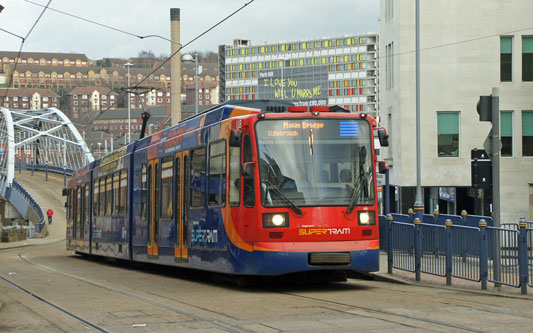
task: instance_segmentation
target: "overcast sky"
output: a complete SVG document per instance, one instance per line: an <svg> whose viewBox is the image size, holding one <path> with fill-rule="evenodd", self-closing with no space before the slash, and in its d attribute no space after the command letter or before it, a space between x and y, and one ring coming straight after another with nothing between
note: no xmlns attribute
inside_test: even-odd
<svg viewBox="0 0 533 333"><path fill-rule="evenodd" d="M218 45L225 44L231 45L234 38L251 39L254 45L264 41L269 43L326 37L338 37L350 34L361 34L378 31L379 0L255 0L241 11L186 48L182 53L195 50L217 52ZM181 41L183 45L251 0L52 0L50 7L138 35L159 35L170 39L170 8L181 8ZM156 38L140 39L77 19L48 9L26 41L23 50L29 52L66 52L85 53L91 60L106 57L136 57L140 50L151 50L157 55L170 53L169 42ZM43 9L24 0L0 0L5 9L0 13L0 28L20 36L25 36ZM22 40L0 30L0 51L18 51ZM49 0L32 0L44 6Z"/></svg>

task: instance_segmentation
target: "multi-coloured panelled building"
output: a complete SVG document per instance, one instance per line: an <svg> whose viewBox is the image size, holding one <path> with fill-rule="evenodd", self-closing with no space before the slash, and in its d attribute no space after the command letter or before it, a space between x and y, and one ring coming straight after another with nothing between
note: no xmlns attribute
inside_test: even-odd
<svg viewBox="0 0 533 333"><path fill-rule="evenodd" d="M235 39L232 46L226 45L219 46L219 67L220 101L274 99L290 101L300 106L338 105L355 112L364 112L374 114L378 112L379 38L378 34L368 34L364 35L352 35L335 38L327 38L275 43L252 44L250 40L242 39Z"/></svg>

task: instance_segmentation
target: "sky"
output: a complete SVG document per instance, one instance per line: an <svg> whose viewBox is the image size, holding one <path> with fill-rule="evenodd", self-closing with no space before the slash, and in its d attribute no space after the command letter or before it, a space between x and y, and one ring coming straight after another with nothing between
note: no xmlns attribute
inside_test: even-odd
<svg viewBox="0 0 533 333"><path fill-rule="evenodd" d="M233 39L242 38L251 40L253 45L263 42L271 43L327 37L340 37L351 34L361 34L378 31L379 0L254 0L242 10L182 50L182 54L195 51L217 51L219 45L232 45ZM251 0L70 0L51 0L49 7L122 30L135 35L157 35L170 39L170 8L181 8L181 43L185 44ZM107 57L135 57L141 51L151 50L156 56L170 54L170 43L160 38L142 39L83 21L49 9L44 14L24 43L23 52L67 52L82 53L95 60ZM22 37L26 36L49 0L30 0L43 6L36 5L26 0L0 0L0 4L6 8L0 13L0 28ZM19 51L22 39L0 30L0 51Z"/></svg>

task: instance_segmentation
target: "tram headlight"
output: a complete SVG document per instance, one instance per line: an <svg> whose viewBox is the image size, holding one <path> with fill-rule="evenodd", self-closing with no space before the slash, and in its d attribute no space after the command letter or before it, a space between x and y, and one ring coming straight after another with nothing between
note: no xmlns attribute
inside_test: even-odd
<svg viewBox="0 0 533 333"><path fill-rule="evenodd" d="M264 214L263 215L263 227L266 228L281 228L288 227L289 225L289 217L288 213L266 213Z"/></svg>
<svg viewBox="0 0 533 333"><path fill-rule="evenodd" d="M359 225L374 225L376 224L375 213L374 211L362 211L358 212L358 219Z"/></svg>

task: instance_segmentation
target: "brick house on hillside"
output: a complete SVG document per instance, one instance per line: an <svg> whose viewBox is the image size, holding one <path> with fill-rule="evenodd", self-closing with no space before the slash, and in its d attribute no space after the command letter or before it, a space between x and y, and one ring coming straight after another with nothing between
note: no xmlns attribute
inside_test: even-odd
<svg viewBox="0 0 533 333"><path fill-rule="evenodd" d="M59 108L60 96L48 89L30 88L0 88L0 105L3 107L13 109L29 109L33 110L44 109L51 107Z"/></svg>

